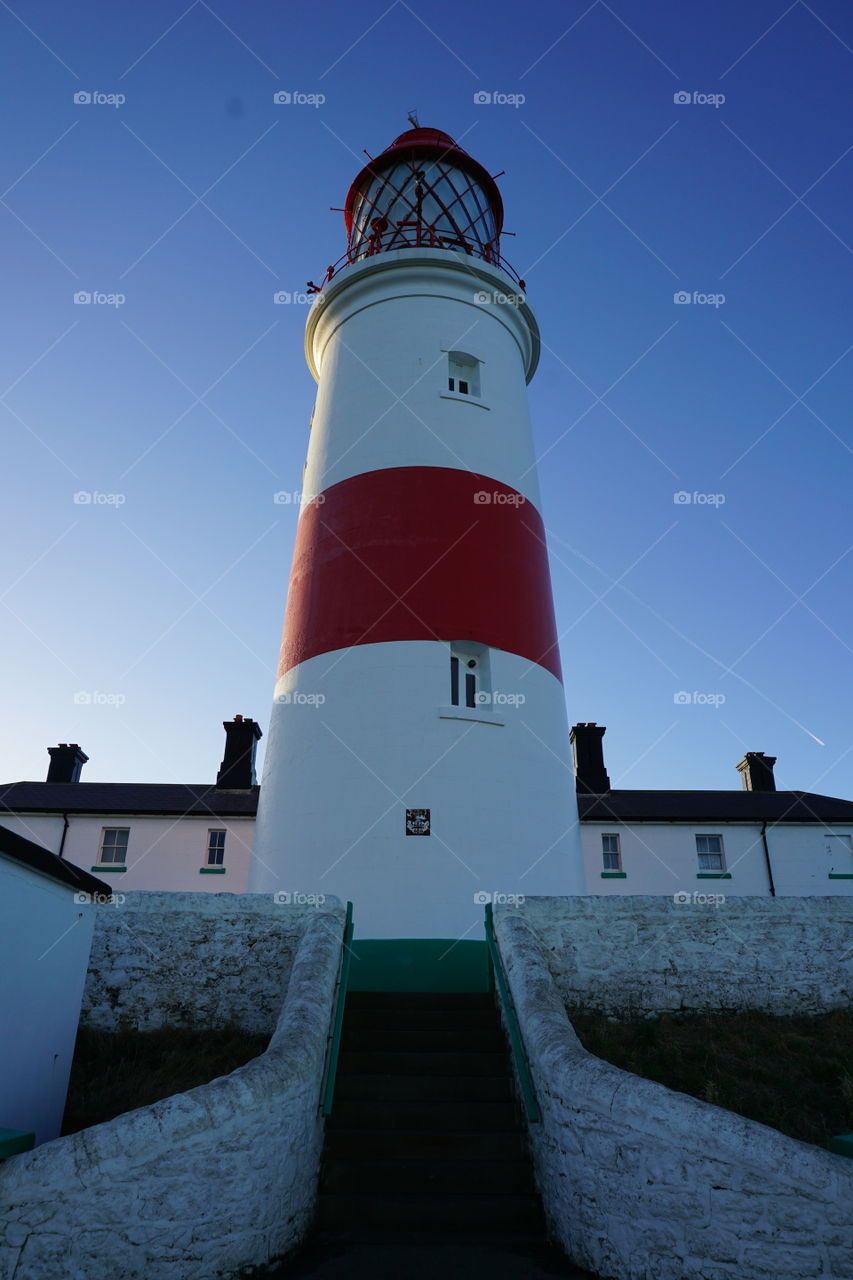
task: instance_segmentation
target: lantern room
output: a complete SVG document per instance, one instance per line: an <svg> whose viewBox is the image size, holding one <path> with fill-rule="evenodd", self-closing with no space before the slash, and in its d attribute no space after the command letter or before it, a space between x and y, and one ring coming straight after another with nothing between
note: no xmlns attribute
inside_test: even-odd
<svg viewBox="0 0 853 1280"><path fill-rule="evenodd" d="M494 178L447 134L435 129L416 127L400 135L389 147L361 170L348 192L345 211L348 241L347 262L354 262L384 251L411 248L431 248L449 250L479 257L500 266L499 240L504 209Z"/></svg>

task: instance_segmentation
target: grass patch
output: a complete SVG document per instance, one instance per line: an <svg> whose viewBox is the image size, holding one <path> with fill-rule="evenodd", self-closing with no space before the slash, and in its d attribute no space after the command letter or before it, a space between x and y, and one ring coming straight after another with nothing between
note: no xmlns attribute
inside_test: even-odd
<svg viewBox="0 0 853 1280"><path fill-rule="evenodd" d="M823 1147L832 1136L853 1132L853 1013L839 1010L816 1016L775 1016L763 1013L664 1015L648 1020L610 1022L604 1015L569 1009L568 1015L585 1049L616 1066L778 1130L790 1136Z"/></svg>
<svg viewBox="0 0 853 1280"><path fill-rule="evenodd" d="M269 1042L269 1036L246 1033L236 1028L209 1030L164 1029L147 1032L124 1030L114 1033L79 1027L62 1129L62 1134L69 1134L225 1075L264 1052Z"/></svg>

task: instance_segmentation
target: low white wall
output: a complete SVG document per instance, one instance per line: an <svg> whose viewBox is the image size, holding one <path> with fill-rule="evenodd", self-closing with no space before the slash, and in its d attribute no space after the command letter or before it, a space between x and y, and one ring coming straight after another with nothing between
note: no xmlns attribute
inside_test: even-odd
<svg viewBox="0 0 853 1280"><path fill-rule="evenodd" d="M543 1118L529 1128L538 1184L552 1230L574 1262L617 1280L848 1280L853 1274L853 1228L849 1206L853 1197L853 1162L786 1137L771 1129L623 1071L586 1052L575 1035L546 960L545 949L520 912L496 908L496 930Z"/></svg>
<svg viewBox="0 0 853 1280"><path fill-rule="evenodd" d="M267 1051L230 1075L8 1160L0 1169L0 1276L19 1280L118 1280L222 1280L288 1254L303 1237L312 1216L323 1136L319 1096L345 916L339 900L330 898L323 909L307 916L290 973L285 1001ZM243 981L250 992L263 963L245 965Z"/></svg>
<svg viewBox="0 0 853 1280"><path fill-rule="evenodd" d="M611 1014L748 1008L783 1013L815 1013L853 1005L853 900L846 898L726 898L717 906L708 900L726 894L726 881L703 881L695 892L699 898L677 903L672 896L531 898L520 908L525 920L541 940L554 981L564 1001Z"/></svg>
<svg viewBox="0 0 853 1280"><path fill-rule="evenodd" d="M165 1026L209 1028L233 1024L249 1032L272 1033L284 999L294 955L307 922L321 907L276 903L272 894L231 894L134 892L122 895L118 905L98 908L81 1018L82 1024L111 1031L124 1024L143 1031Z"/></svg>

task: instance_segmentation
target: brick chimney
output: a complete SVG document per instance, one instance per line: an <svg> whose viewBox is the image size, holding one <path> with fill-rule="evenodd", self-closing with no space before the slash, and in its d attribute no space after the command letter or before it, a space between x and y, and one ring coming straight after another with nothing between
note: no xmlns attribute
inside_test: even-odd
<svg viewBox="0 0 853 1280"><path fill-rule="evenodd" d="M232 722L222 722L226 733L225 755L216 778L216 787L222 789L236 789L249 788L256 785L255 764L256 745L262 734L260 727L253 719L236 714Z"/></svg>
<svg viewBox="0 0 853 1280"><path fill-rule="evenodd" d="M776 792L776 784L773 771L777 758L767 756L762 752L746 752L742 760L737 763L736 767L741 776L743 790L761 792Z"/></svg>
<svg viewBox="0 0 853 1280"><path fill-rule="evenodd" d="M49 783L79 783L82 766L90 759L81 749L78 744L60 744L47 749L50 757L50 763L46 780Z"/></svg>
<svg viewBox="0 0 853 1280"><path fill-rule="evenodd" d="M611 790L610 780L605 767L603 756L603 737L607 729L594 723L577 723L570 729L570 740L573 752L576 788L579 793L604 794Z"/></svg>

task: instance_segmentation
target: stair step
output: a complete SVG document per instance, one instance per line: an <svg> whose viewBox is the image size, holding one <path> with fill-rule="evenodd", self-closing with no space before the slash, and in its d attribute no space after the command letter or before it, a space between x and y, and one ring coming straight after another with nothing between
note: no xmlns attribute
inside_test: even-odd
<svg viewBox="0 0 853 1280"><path fill-rule="evenodd" d="M506 1052L414 1052L380 1051L375 1048L371 1050L342 1050L339 1062L339 1074L371 1074L382 1075L491 1076L505 1074L509 1071Z"/></svg>
<svg viewBox="0 0 853 1280"><path fill-rule="evenodd" d="M343 1050L371 1051L422 1052L428 1053L443 1052L506 1052L506 1042L502 1031L498 1026L446 1028L431 1026L422 1027L407 1025L394 1028L366 1028L345 1021L341 1044Z"/></svg>
<svg viewBox="0 0 853 1280"><path fill-rule="evenodd" d="M455 1164L442 1160L373 1160L331 1159L324 1162L320 1182L321 1192L396 1195L404 1188L407 1194L481 1195L500 1194L536 1194L531 1169L527 1160L519 1158L513 1161L469 1160Z"/></svg>
<svg viewBox="0 0 853 1280"><path fill-rule="evenodd" d="M514 1102L466 1101L457 1102L437 1101L398 1101L362 1099L335 1101L332 1115L327 1122L327 1129L360 1129L372 1131L426 1129L438 1132L484 1132L517 1131L519 1120Z"/></svg>
<svg viewBox="0 0 853 1280"><path fill-rule="evenodd" d="M445 1030L466 1030L470 1028L493 1029L500 1026L499 1017L494 1007L480 1008L391 1007L385 1008L369 1006L363 1007L351 1007L348 1001L346 1008L346 1026L360 1029L373 1028L380 1031L403 1029L435 1028Z"/></svg>
<svg viewBox="0 0 853 1280"><path fill-rule="evenodd" d="M442 1195L385 1196L378 1198L371 1195L323 1194L319 1196L317 1224L321 1230L383 1229L394 1231L419 1231L424 1230L469 1232L473 1230L511 1233L544 1230L542 1209L534 1195L478 1195L468 1196Z"/></svg>
<svg viewBox="0 0 853 1280"><path fill-rule="evenodd" d="M349 990L346 997L346 1010L366 1008L381 1009L470 1009L496 1009L493 993L487 992L389 992L355 991Z"/></svg>
<svg viewBox="0 0 853 1280"><path fill-rule="evenodd" d="M515 1098L509 1073L494 1076L386 1075L371 1074L365 1075L346 1074L339 1071L335 1095L335 1111L339 1102L359 1099L397 1101L511 1101Z"/></svg>
<svg viewBox="0 0 853 1280"><path fill-rule="evenodd" d="M491 1132L408 1130L380 1130L372 1131L327 1127L325 1139L325 1155L329 1159L386 1160L456 1160L465 1162L483 1160L510 1161L528 1157L525 1145L518 1130Z"/></svg>

